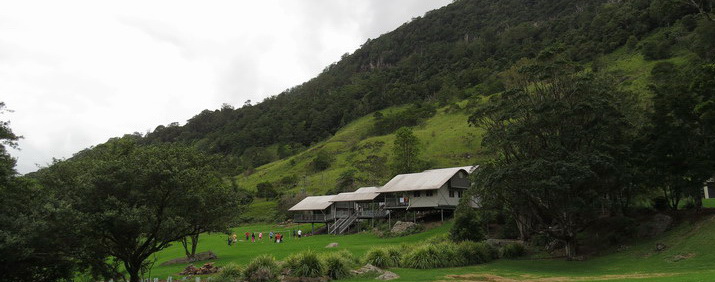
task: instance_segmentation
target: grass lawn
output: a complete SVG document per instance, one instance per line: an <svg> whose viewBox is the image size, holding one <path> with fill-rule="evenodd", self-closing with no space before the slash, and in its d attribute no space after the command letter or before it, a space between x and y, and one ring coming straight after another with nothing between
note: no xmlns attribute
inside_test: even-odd
<svg viewBox="0 0 715 282"><path fill-rule="evenodd" d="M706 208L715 208L715 198L710 198L712 199L703 199L703 207Z"/></svg>
<svg viewBox="0 0 715 282"><path fill-rule="evenodd" d="M376 246L398 245L402 243L415 243L448 231L450 223L431 229L425 232L404 237L388 238L380 238L372 234L337 235L324 235L308 236L300 239L287 237L290 229L280 228L270 225L254 225L236 228L232 230L239 236L239 244L229 247L227 243L227 236L223 234L202 234L197 252L211 250L220 258L214 262L219 266L232 262L243 266L256 256L263 254L271 254L280 260L292 254L309 249L319 252L339 251L343 249L347 249L356 256L361 256L369 249ZM180 264L168 266L158 266L163 262L184 256L184 250L179 242L170 247L158 253L156 257L157 261L151 272L151 277L158 277L164 279L171 275L178 278L178 273L185 268L187 264ZM268 240L268 233L271 229L275 232L285 232L286 236L284 243L277 244ZM244 232L256 232L256 237L261 230L264 234L264 239L255 243L246 242ZM305 233L309 233L311 227L309 223L294 228L301 229ZM325 248L325 246L334 242L340 245L336 248Z"/></svg>
<svg viewBox="0 0 715 282"><path fill-rule="evenodd" d="M512 260L504 259L481 265L464 267L423 270L396 268L390 270L400 275L402 281L462 280L477 281L498 281L521 280L544 281L628 281L632 280L655 281L712 281L715 277L715 216L710 215L699 221L683 223L659 238L639 241L627 246L624 251L604 250L603 255L590 258L584 261L566 261L562 259L535 259L527 258ZM380 238L370 234L359 234L339 236L329 235L319 235L300 239L288 238L282 245L266 241L255 243L246 242L244 237L236 246L230 247L226 245L226 234L202 235L199 251L212 250L220 257L215 263L220 266L230 262L244 265L257 255L266 253L274 255L279 260L291 254L309 249L319 252L328 252L346 249L359 258L371 247L395 245L403 243L417 243L435 235L447 232L451 223L418 234L395 238ZM155 266L150 276L165 278L170 275L176 276L187 265ZM158 263L182 256L183 250L179 243L157 254ZM267 225L254 225L234 229L239 236L247 231L268 231L273 226ZM656 243L663 243L668 247L659 253L654 250ZM323 248L331 242L338 242L340 247L329 249ZM309 224L298 227L305 231L310 229Z"/></svg>

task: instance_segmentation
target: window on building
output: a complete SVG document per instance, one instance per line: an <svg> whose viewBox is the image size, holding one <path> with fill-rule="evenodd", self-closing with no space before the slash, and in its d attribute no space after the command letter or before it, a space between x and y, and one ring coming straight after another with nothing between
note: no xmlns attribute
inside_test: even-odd
<svg viewBox="0 0 715 282"><path fill-rule="evenodd" d="M449 189L449 197L451 198L455 197L455 191L453 189Z"/></svg>
<svg viewBox="0 0 715 282"><path fill-rule="evenodd" d="M432 190L428 190L427 192L426 190L426 196L429 197L433 196L433 192Z"/></svg>
<svg viewBox="0 0 715 282"><path fill-rule="evenodd" d="M458 194L457 197L460 198L463 196L463 190L458 190Z"/></svg>
<svg viewBox="0 0 715 282"><path fill-rule="evenodd" d="M421 195L421 191L414 191L413 194L414 197L420 197Z"/></svg>

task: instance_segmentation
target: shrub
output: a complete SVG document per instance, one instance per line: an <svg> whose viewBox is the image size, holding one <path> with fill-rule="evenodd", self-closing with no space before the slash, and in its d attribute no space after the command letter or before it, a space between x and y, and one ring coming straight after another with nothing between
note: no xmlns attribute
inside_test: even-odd
<svg viewBox="0 0 715 282"><path fill-rule="evenodd" d="M450 235L450 233L441 233L443 234L436 235L431 237L426 240L425 239L425 243L433 244L437 244L450 241L451 240Z"/></svg>
<svg viewBox="0 0 715 282"><path fill-rule="evenodd" d="M484 224L481 216L472 208L464 203L460 203L455 212L454 224L450 230L450 235L453 241L465 241L463 240L479 241L484 240L485 237L483 228Z"/></svg>
<svg viewBox="0 0 715 282"><path fill-rule="evenodd" d="M325 273L330 278L335 280L344 278L350 276L350 267L351 263L350 258L343 256L342 252L335 252L337 253L332 253L324 257Z"/></svg>
<svg viewBox="0 0 715 282"><path fill-rule="evenodd" d="M488 262L492 260L497 256L497 252L494 248L487 244L482 242L463 241L457 244L457 255L461 257L465 258L467 265L471 265L484 263Z"/></svg>
<svg viewBox="0 0 715 282"><path fill-rule="evenodd" d="M280 270L277 262L274 257L266 254L259 256L255 258L248 264L243 272L245 279L251 281L278 281L278 275Z"/></svg>
<svg viewBox="0 0 715 282"><path fill-rule="evenodd" d="M439 259L443 262L444 266L449 267L463 266L467 264L465 257L459 255L458 245L452 242L443 243L434 245L438 251L438 255Z"/></svg>
<svg viewBox="0 0 715 282"><path fill-rule="evenodd" d="M645 60L655 60L666 59L671 56L670 46L671 48L670 43L666 40L659 40L657 41L651 41L645 42L642 46L641 52Z"/></svg>
<svg viewBox="0 0 715 282"><path fill-rule="evenodd" d="M215 276L216 281L223 282L223 281L227 282L232 281L241 281L242 277L243 271L240 266L237 265L232 263L229 263L221 268L221 270L216 277Z"/></svg>
<svg viewBox="0 0 715 282"><path fill-rule="evenodd" d="M403 252L404 254L403 248L395 246L392 246L385 249L387 253L388 257L388 265L392 267L399 267L402 257Z"/></svg>
<svg viewBox="0 0 715 282"><path fill-rule="evenodd" d="M351 265L355 265L360 263L359 259L354 256L351 252L345 249L343 249L339 251L332 254L334 254L338 255L343 258Z"/></svg>
<svg viewBox="0 0 715 282"><path fill-rule="evenodd" d="M299 277L318 277L322 276L325 270L323 263L315 252L309 250L309 251L304 252L293 255L285 259L285 267L289 269L292 276Z"/></svg>
<svg viewBox="0 0 715 282"><path fill-rule="evenodd" d="M526 250L522 243L510 243L505 245L504 245L501 250L501 257L506 258L515 258L520 257L526 254Z"/></svg>
<svg viewBox="0 0 715 282"><path fill-rule="evenodd" d="M382 248L377 247L379 248L373 248L368 251L365 255L364 259L365 263L368 263L378 267L388 267L389 265L389 261L390 259L388 253Z"/></svg>
<svg viewBox="0 0 715 282"><path fill-rule="evenodd" d="M328 152L324 150L322 150L317 153L316 157L312 160L310 164L312 168L316 171L322 171L328 168L331 164L333 160L333 159L332 155Z"/></svg>
<svg viewBox="0 0 715 282"><path fill-rule="evenodd" d="M447 266L440 255L438 248L432 244L425 244L417 247L405 255L402 261L402 266L410 268L423 269L427 269L443 267Z"/></svg>

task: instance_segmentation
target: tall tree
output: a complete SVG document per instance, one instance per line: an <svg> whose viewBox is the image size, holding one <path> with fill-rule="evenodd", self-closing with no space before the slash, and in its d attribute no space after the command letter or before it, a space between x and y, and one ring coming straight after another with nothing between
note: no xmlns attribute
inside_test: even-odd
<svg viewBox="0 0 715 282"><path fill-rule="evenodd" d="M84 240L93 244L93 261L111 262L110 257L121 262L128 273L131 281L139 281L141 272L148 266L151 255L188 236L195 236L197 230L211 229L215 224L210 220L225 220L225 217L213 217L213 208L201 222L196 219L219 198L227 196L226 190L213 172L208 159L194 149L175 145L139 146L133 136L115 139L89 150L84 151L69 160L59 162L42 172L40 178L45 187L63 192L77 214L77 220L72 223L84 235ZM220 205L222 213L232 214L236 206ZM73 167L77 169L67 170L60 169Z"/></svg>
<svg viewBox="0 0 715 282"><path fill-rule="evenodd" d="M715 174L715 105L715 65L703 65L690 70L679 70L671 64L658 64L653 71L654 84L650 88L654 95L653 101L654 111L651 117L652 126L648 131L647 136L650 141L646 147L649 154L648 164L650 164L649 177L653 186L661 188L672 209L677 209L680 201L683 197L691 197L699 209L702 205L702 187L704 182Z"/></svg>
<svg viewBox="0 0 715 282"><path fill-rule="evenodd" d="M568 257L573 258L577 253L576 234L600 213L609 196L617 196L623 184L625 162L630 140L631 127L624 114L624 98L631 94L618 91L612 83L591 74L577 74L556 77L543 81L536 81L524 88L513 89L502 94L493 96L470 117L470 124L486 129L483 144L497 152L499 157L478 172L476 193L482 200L503 205L525 224L530 224L539 232L544 232L565 242Z"/></svg>
<svg viewBox="0 0 715 282"><path fill-rule="evenodd" d="M15 166L16 162L14 158L11 157L7 151L6 145L14 149L17 145L17 142L21 137L14 134L9 125L9 121L0 120L0 186L8 185L12 177L16 176ZM0 115L7 111L4 102L0 102Z"/></svg>
<svg viewBox="0 0 715 282"><path fill-rule="evenodd" d="M410 173L418 171L422 165L419 156L420 152L419 141L412 131L412 130L406 127L402 127L395 132L396 137L395 138L393 150L392 169L395 174Z"/></svg>
<svg viewBox="0 0 715 282"><path fill-rule="evenodd" d="M220 182L219 177L212 177L210 184L200 187L194 192L198 194L194 202L189 202L189 206L185 207L188 211L194 211L187 215L187 219L192 229L189 235L183 238L181 242L186 254L187 258L192 261L196 259L196 252L199 241L199 237L202 233L211 232L219 232L228 233L230 227L237 227L237 220L240 213L243 210L245 198L236 186L231 187Z"/></svg>

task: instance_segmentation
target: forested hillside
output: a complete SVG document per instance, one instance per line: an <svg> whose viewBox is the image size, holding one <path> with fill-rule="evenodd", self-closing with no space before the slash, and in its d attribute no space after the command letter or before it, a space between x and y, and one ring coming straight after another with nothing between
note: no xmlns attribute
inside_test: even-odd
<svg viewBox="0 0 715 282"><path fill-rule="evenodd" d="M522 58L536 58L546 60L550 58L585 63L628 43L655 50L652 55L657 58L666 57L667 50L699 25L695 16L699 9L682 1L661 0L611 1L468 1L458 1L414 19L393 31L368 41L352 54L345 54L341 60L329 66L316 78L256 104L246 104L236 110L228 105L218 110L205 110L181 126L177 123L159 126L144 138L146 143L178 142L194 145L207 152L231 156L239 172L291 155L336 133L341 127L366 114L392 106L420 102L443 105L477 95L487 95L504 90L511 81L500 74ZM679 33L668 32L649 42L639 41L660 27L671 26L682 17L687 29ZM698 44L687 44L692 50L712 56L709 43L698 40Z"/></svg>

